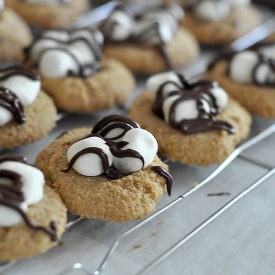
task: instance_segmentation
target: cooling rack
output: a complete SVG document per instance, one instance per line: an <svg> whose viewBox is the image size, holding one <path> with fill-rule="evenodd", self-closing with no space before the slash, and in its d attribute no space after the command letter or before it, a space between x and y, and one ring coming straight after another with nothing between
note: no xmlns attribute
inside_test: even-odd
<svg viewBox="0 0 275 275"><path fill-rule="evenodd" d="M259 197L272 202L272 191L266 187L272 186L275 163L274 153L275 145L274 137L275 133L275 121L254 117L251 134L220 166L214 165L206 168L194 166L190 167L163 159L170 167L170 171L175 180L172 197L165 196L159 203L157 210L151 215L143 220L119 224L96 220L86 220L70 215L66 233L58 246L47 253L28 260L0 264L0 274L132 274L184 274L216 274L213 269L208 273L209 266L205 262L208 258L201 252L205 268L199 269L194 273L194 262L198 262L198 258L187 253L190 248L196 250L204 241L201 236L203 234L210 238L209 228L220 226L222 220L228 226L228 214L236 223L241 217L249 215L249 210L243 214L238 206L248 194L255 200L249 201L247 208L251 209L254 205L262 207L262 201L257 201ZM138 85L135 94L123 108L115 108L90 115L58 114L57 119L57 128L46 138L28 146L0 152L1 155L11 153L27 155L30 162L34 162L37 154L63 131L84 126L90 127L101 117L111 113L126 114L131 102L135 96L144 90L144 78L140 77L138 81ZM231 44L230 48L234 50L241 50L267 36L275 30L275 20L271 19L248 35ZM206 49L205 54L190 67L183 70L189 79L205 70L206 66L214 55L213 51ZM261 235L266 235L266 239L253 236L253 243L258 249L259 245L256 240L262 240L263 244L271 240L269 232L261 231ZM228 268L221 274L237 274L236 270ZM225 240L224 235L219 233L219 237L211 239ZM220 267L226 267L227 260L223 259ZM262 272L269 269L265 266L260 264ZM253 265L252 257L247 264ZM188 259L192 259L193 264L187 263ZM250 193L257 187L258 192ZM264 211L271 210L265 205ZM252 273L240 272L239 274L254 274ZM245 245L243 245L241 251L245 251ZM175 259L171 259L171 255L176 255ZM266 192L271 196L269 200ZM257 208L257 212L263 213ZM274 251L270 250L272 256Z"/></svg>

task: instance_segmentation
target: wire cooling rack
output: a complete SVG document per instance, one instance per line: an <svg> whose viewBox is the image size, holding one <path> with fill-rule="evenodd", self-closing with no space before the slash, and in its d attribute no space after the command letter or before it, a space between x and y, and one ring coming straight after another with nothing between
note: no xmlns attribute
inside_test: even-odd
<svg viewBox="0 0 275 275"><path fill-rule="evenodd" d="M145 230L153 223L159 223L159 217L163 215L169 216L170 212L178 209L189 198L193 196L206 186L211 184L223 171L228 170L231 163L236 159L243 164L247 163L263 170L260 175L253 180L232 198L228 199L221 207L217 207L206 217L194 226L191 226L189 232L185 231L179 234L174 242L169 242L166 248L158 252L145 263L134 269L129 273L129 268L126 274L145 274L152 272L152 274L161 274L161 272L155 273L154 270L168 258L182 248L192 238L199 235L200 232L216 220L258 186L264 183L274 175L275 169L275 162L266 161L264 152L262 156L253 154L254 148L260 147L260 152L269 144L274 153L275 144L274 140L275 128L275 121L271 120L263 120L258 118L254 118L254 123L252 128L252 132L248 140L238 147L220 166L207 168L195 167L195 170L203 170L204 178L195 183L194 181L198 179L194 176L190 177L193 182L188 185L189 189L184 192L177 192L170 201L166 199L158 210L148 217L139 222L125 225L126 230L121 226L118 234L112 238L112 242L107 250L100 254L100 259L95 267L95 263L89 264L83 263L81 257L74 259L72 264L64 266L60 268L45 274L80 274L73 271L81 271L81 274L102 274L106 271L110 275L110 269L115 263L111 260L115 257L120 245L132 235L140 234L139 230ZM241 50L253 44L266 37L275 30L275 19L270 19L261 26L249 34L230 44L230 48L234 50ZM190 67L184 71L188 78L193 77L205 70L206 66L213 57L213 52L206 52L208 53ZM4 274L21 274L20 264L26 260L0 264L0 271ZM77 225L82 221L84 223L89 221L73 216L67 224L67 235ZM194 168L172 163L169 159L162 159L168 164L178 171L182 166L186 170L193 172ZM61 113L57 115L58 128L62 125L62 121L67 119L70 115ZM115 109L115 112L126 113L130 103L127 103L124 109ZM210 195L216 196L229 195L228 191L209 194ZM18 149L12 150L4 150L0 154L13 153L18 153ZM43 258L42 254L35 263L38 267ZM98 113L99 118L107 113L106 112ZM134 250L141 248L140 244L134 246ZM46 144L51 141L42 141L42 144ZM108 10L113 4L108 3ZM28 274L39 274L33 273L30 269ZM45 256L45 262L50 256ZM97 121L97 116L92 118ZM32 146L26 149L29 151ZM183 229L179 226L178 230Z"/></svg>

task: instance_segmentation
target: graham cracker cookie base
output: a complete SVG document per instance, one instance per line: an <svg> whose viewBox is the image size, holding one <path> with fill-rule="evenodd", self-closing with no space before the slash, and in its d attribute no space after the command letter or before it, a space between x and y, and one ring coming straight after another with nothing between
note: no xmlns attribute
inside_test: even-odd
<svg viewBox="0 0 275 275"><path fill-rule="evenodd" d="M22 222L10 227L0 227L0 261L8 261L23 258L27 258L46 251L57 244L57 242L51 240L50 236L43 231L33 229L27 226L23 220ZM57 222L57 237L60 238L65 229L66 225L67 214L66 209L58 194L52 190L48 186L44 186L44 195L42 200L36 204L29 206L27 215L32 222L40 226L49 227L50 223L53 221Z"/></svg>
<svg viewBox="0 0 275 275"><path fill-rule="evenodd" d="M150 74L162 71L169 69L162 55L156 48L152 47L140 47L133 44L128 43L110 44L106 43L104 51L105 55L116 59L120 61L129 68L132 72L137 73L146 74ZM193 35L187 30L182 27L171 42L165 45L165 49L172 62L173 67L177 68L189 63L198 56L199 52L199 47L197 42Z"/></svg>
<svg viewBox="0 0 275 275"><path fill-rule="evenodd" d="M123 65L117 61L112 59L107 58L102 61L102 69L98 71L95 75L86 78L76 77L68 77L60 79L42 79L42 87L53 99L57 107L66 111L79 112L92 112L97 110L106 109L115 105L121 105L126 101L135 85L135 81L130 71Z"/></svg>
<svg viewBox="0 0 275 275"><path fill-rule="evenodd" d="M13 11L6 7L1 14L0 19L0 32L1 36L0 43L0 61L10 61L14 60L21 61L23 60L23 48L30 44L32 40L32 35L28 26L26 22L19 16Z"/></svg>
<svg viewBox="0 0 275 275"><path fill-rule="evenodd" d="M216 45L229 43L233 41L242 36L248 32L252 30L260 24L261 20L260 15L256 9L252 6L248 6L232 10L230 14L226 19L218 21L209 22L200 20L196 17L190 12L186 12L184 18L181 22L181 25L185 27L191 31L200 43L207 45Z"/></svg>
<svg viewBox="0 0 275 275"><path fill-rule="evenodd" d="M156 207L156 203L166 191L166 180L151 169L152 166L163 166L167 171L168 167L156 156L152 164L145 169L128 175L116 180L110 180L104 175L93 177L88 177L80 175L73 169L66 173L61 171L69 166L66 156L66 152L70 145L90 133L92 129L80 128L69 132L59 138L50 145L39 154L36 163L37 167L43 171L46 178L46 184L55 189L60 195L69 211L86 218L96 218L118 222L123 222L135 219L139 219L146 215Z"/></svg>
<svg viewBox="0 0 275 275"><path fill-rule="evenodd" d="M194 164L208 166L213 163L220 163L233 151L237 143L248 134L251 122L251 118L247 111L236 102L234 100L230 99L227 106L217 118L228 122L236 128L236 134L229 134L225 131L211 131L187 135L183 134L178 130L173 128L163 120L155 115L152 110L153 101L149 94L144 93L135 100L130 110L130 117L139 123L141 127L146 129L152 133L158 141L159 147L159 152L161 153L173 161L179 160L182 163L191 165Z"/></svg>
<svg viewBox="0 0 275 275"><path fill-rule="evenodd" d="M47 29L51 28L58 29L68 29L71 25L76 17L80 14L85 11L89 8L89 0L73 0L68 3L62 3L56 6L45 5L41 4L29 4L24 1L20 0L5 0L5 5L13 9L25 19L29 24L34 25L40 25L42 28Z"/></svg>
<svg viewBox="0 0 275 275"><path fill-rule="evenodd" d="M30 106L24 107L24 110L27 120L26 122L21 124L17 123L14 119L7 124L0 127L0 148L11 148L18 145L24 145L32 142L42 138L48 134L55 125L55 121L56 109L52 100L49 96L42 91L40 91L34 103Z"/></svg>
<svg viewBox="0 0 275 275"><path fill-rule="evenodd" d="M274 107L275 99L275 91L273 87L269 87L259 86L248 84L241 84L234 81L226 75L227 73L229 62L224 60L219 62L210 70L204 76L209 79L215 79L219 84L222 87L226 90L228 94L234 98L244 106L247 110L253 114L268 118L275 118L275 105Z"/></svg>

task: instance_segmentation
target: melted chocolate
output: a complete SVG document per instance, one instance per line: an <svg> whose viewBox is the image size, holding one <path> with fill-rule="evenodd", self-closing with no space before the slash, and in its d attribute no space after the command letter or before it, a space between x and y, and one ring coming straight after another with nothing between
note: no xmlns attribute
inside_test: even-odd
<svg viewBox="0 0 275 275"><path fill-rule="evenodd" d="M26 77L34 81L36 80L40 80L40 76L34 73L33 71L26 67L18 65L12 65L14 66L10 66L3 69L0 69L0 81L3 81L9 78L10 77L17 75L21 75Z"/></svg>
<svg viewBox="0 0 275 275"><path fill-rule="evenodd" d="M207 194L207 196L219 196L230 195L230 193L228 192L223 192L219 193L215 193Z"/></svg>
<svg viewBox="0 0 275 275"><path fill-rule="evenodd" d="M218 106L215 98L210 91L214 86L214 82L212 81L203 80L195 83L189 83L182 75L178 75L179 78L182 84L182 87L172 81L168 81L163 83L159 88L157 92L156 99L153 105L153 110L155 114L163 118L162 107L164 100L163 95L163 90L167 84L173 83L177 89L171 92L169 96L175 95L179 95L180 97L172 103L170 110L169 117L169 124L174 128L179 129L182 133L187 134L191 134L200 132L204 132L212 130L224 130L231 134L235 133L235 128L230 124L225 121L219 120L216 119L216 115L220 113L220 110ZM184 119L178 122L175 119L176 108L181 102L186 101L191 99L195 100L199 114L198 118L194 119ZM206 112L203 106L203 101L207 101L211 108L210 114Z"/></svg>
<svg viewBox="0 0 275 275"><path fill-rule="evenodd" d="M166 181L167 191L169 195L170 196L171 196L171 192L173 180L172 176L161 166L152 166L151 169L155 171L158 175L162 176Z"/></svg>
<svg viewBox="0 0 275 275"><path fill-rule="evenodd" d="M23 106L16 94L9 90L9 89L0 86L0 106L6 109L12 113L13 117L16 121L18 123L23 123L27 120L25 115Z"/></svg>
<svg viewBox="0 0 275 275"><path fill-rule="evenodd" d="M7 178L12 181L12 185L0 184L0 205L2 205L13 209L19 213L27 225L34 230L38 230L43 231L49 235L52 241L57 241L56 228L56 222L51 222L49 227L38 226L34 224L22 210L20 207L20 203L24 202L24 195L21 190L23 185L22 181L22 177L18 173L8 170L1 169L0 172L0 178ZM0 163L7 161L18 161L26 164L26 158L14 156L6 156L0 159Z"/></svg>
<svg viewBox="0 0 275 275"><path fill-rule="evenodd" d="M77 42L81 41L87 44L90 48L94 55L96 60L91 64L88 64L82 65L78 60L70 51L65 48L67 47L60 47L62 46L46 49L40 53L40 57L39 55L38 60L42 57L45 52L52 50L59 50L67 53L74 59L77 64L79 68L79 69L78 73L75 73L70 70L68 70L68 76L82 77L86 77L90 76L94 74L101 68L101 64L100 60L101 60L103 55L102 46L98 43L94 34L91 30L87 29L85 29L91 32L89 33L93 36L92 42L88 39L84 37L78 37L70 40L66 42L63 41L55 38L49 37L45 37L41 36L35 39L32 44L28 47L24 49L25 55L24 63L29 62L32 49L37 42L43 40L49 40L54 41L64 46ZM38 61L34 66L35 67L39 66L38 65ZM74 31L70 32L73 33Z"/></svg>

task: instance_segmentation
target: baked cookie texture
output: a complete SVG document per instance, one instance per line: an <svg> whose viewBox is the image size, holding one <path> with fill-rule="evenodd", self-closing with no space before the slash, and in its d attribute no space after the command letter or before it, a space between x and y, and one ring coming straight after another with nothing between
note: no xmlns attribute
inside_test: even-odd
<svg viewBox="0 0 275 275"><path fill-rule="evenodd" d="M68 167L68 162L66 156L66 152L70 145L92 132L91 129L81 128L66 133L50 145L39 154L36 163L37 167L43 171L46 179L46 184L58 192L69 211L87 218L96 218L118 222L123 222L135 219L139 219L146 215L156 207L156 203L166 191L166 182L164 178L160 176L151 169L152 166L161 166L167 169L167 166L156 156L152 164L145 169L128 175L116 180L111 180L104 176L87 177L79 174L73 169L65 173L61 171Z"/></svg>
<svg viewBox="0 0 275 275"><path fill-rule="evenodd" d="M129 68L132 72L136 73L145 74L150 74L170 69L169 68L164 58L158 49L154 47L144 47L133 44L128 43L110 44L107 43L104 48L104 52L106 56L112 57L120 61ZM180 28L173 40L164 46L164 48L171 61L173 67L178 68L184 65L189 63L197 57L199 53L199 47L197 41L193 35L185 28Z"/></svg>
<svg viewBox="0 0 275 275"><path fill-rule="evenodd" d="M106 58L102 60L102 68L95 74L86 78L74 77L67 77L60 79L42 79L42 87L53 99L58 108L74 112L92 112L97 110L109 108L114 105L121 105L126 101L135 85L134 79L130 71L120 63L113 59Z"/></svg>
<svg viewBox="0 0 275 275"><path fill-rule="evenodd" d="M2 12L0 18L0 32L1 36L0 45L0 61L9 61L13 60L22 61L23 59L23 48L30 44L32 40L32 35L28 26L25 21L12 10L6 7Z"/></svg>
<svg viewBox="0 0 275 275"><path fill-rule="evenodd" d="M41 4L29 4L21 0L5 0L5 5L15 10L19 14L26 20L28 24L35 25L40 25L43 29L51 28L62 29L66 29L70 27L76 17L80 14L85 11L89 8L89 0L73 0L68 3L62 3L56 6L45 5Z"/></svg>
<svg viewBox="0 0 275 275"><path fill-rule="evenodd" d="M152 133L158 141L159 151L161 153L173 161L179 160L182 163L191 165L195 164L207 166L213 163L220 163L234 150L237 143L242 139L246 137L249 132L251 122L251 118L247 111L235 101L230 99L227 106L222 113L217 116L217 119L226 121L236 128L236 134L229 134L225 131L211 131L187 135L183 134L178 130L173 128L160 118L155 115L152 110L153 100L148 93L144 93L135 100L130 110L130 118L139 123L141 127L146 129Z"/></svg>
<svg viewBox="0 0 275 275"><path fill-rule="evenodd" d="M57 244L57 242L52 241L47 233L32 229L26 225L24 220L16 225L5 228L0 226L0 261L8 261L20 258L27 258L46 251ZM57 221L57 237L60 238L66 227L66 209L58 194L52 190L48 186L44 186L44 198L38 203L30 206L27 214L30 220L42 226L48 227L51 221Z"/></svg>
<svg viewBox="0 0 275 275"><path fill-rule="evenodd" d="M234 98L246 108L250 112L256 115L268 118L275 118L275 110L274 106L275 98L275 91L273 87L263 86L258 86L250 84L241 84L234 81L229 77L228 77L227 73L229 62L225 60L222 60L214 65L205 75L206 78L211 79L216 79L221 87L222 87L226 90L228 94Z"/></svg>
<svg viewBox="0 0 275 275"><path fill-rule="evenodd" d="M191 31L200 43L207 45L214 45L230 43L248 32L252 30L260 24L261 20L260 16L257 10L253 6L249 6L232 10L229 16L224 20L209 22L199 20L190 12L186 12L184 18L181 22L181 25Z"/></svg>
<svg viewBox="0 0 275 275"><path fill-rule="evenodd" d="M13 120L7 124L0 127L0 148L11 148L18 145L24 145L30 143L34 141L42 138L47 135L50 130L55 126L55 121L56 109L52 100L47 94L42 91L40 91L35 101L32 105L25 107L24 108L27 120L24 124L19 124Z"/></svg>

